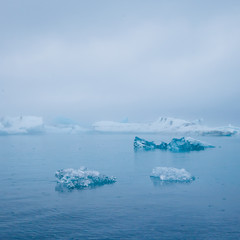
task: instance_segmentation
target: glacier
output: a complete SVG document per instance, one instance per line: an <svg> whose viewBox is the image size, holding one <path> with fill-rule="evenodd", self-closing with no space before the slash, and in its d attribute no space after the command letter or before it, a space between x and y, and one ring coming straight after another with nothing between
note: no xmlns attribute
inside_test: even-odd
<svg viewBox="0 0 240 240"><path fill-rule="evenodd" d="M116 178L112 176L113 177L109 177L105 175L101 174L97 171L88 170L88 169L84 167L80 167L79 169L73 169L71 168L67 169L63 169L56 171L55 176L57 179L57 183L62 187L64 187L68 189L80 189L91 188L107 184L111 184L116 182Z"/></svg>
<svg viewBox="0 0 240 240"><path fill-rule="evenodd" d="M4 117L0 117L0 135L15 135L24 134L24 135L28 134L51 133L69 133L71 134L76 133L80 133L89 131L89 129L81 127L79 124L66 118L59 118L52 123L50 124L45 124L42 117L34 116L24 116L12 117L6 116Z"/></svg>
<svg viewBox="0 0 240 240"><path fill-rule="evenodd" d="M41 117L31 116L20 116L18 117L1 117L0 120L0 135L4 135L23 134L31 134L40 133L44 131L44 127L43 120Z"/></svg>
<svg viewBox="0 0 240 240"><path fill-rule="evenodd" d="M155 167L150 175L151 178L155 178L158 180L165 182L191 182L195 180L195 177L190 174L189 172L182 168L183 169L179 169L171 167Z"/></svg>
<svg viewBox="0 0 240 240"><path fill-rule="evenodd" d="M203 150L207 148L213 148L215 147L209 144L195 139L194 139L190 137L174 138L168 143L162 142L160 144L156 144L153 142L148 141L144 139L138 138L140 137L135 137L134 142L134 149L136 150L140 149L149 150L156 149L169 150L173 152L179 152L198 151Z"/></svg>
<svg viewBox="0 0 240 240"><path fill-rule="evenodd" d="M59 117L50 122L45 123L42 117L32 116L26 116L10 117L6 116L4 117L0 117L0 135L26 134L49 133L59 133L76 134L86 132L106 132L129 133L172 133L188 135L192 134L199 135L224 136L232 136L236 134L240 134L240 128L230 125L223 127L207 127L202 124L202 120L190 121L175 118L161 117L157 121L146 123L129 123L127 119L121 122L104 121L96 122L90 127L83 127L75 121L68 118L63 117Z"/></svg>
<svg viewBox="0 0 240 240"><path fill-rule="evenodd" d="M203 125L201 120L192 121L188 121L180 119L167 117L161 117L156 121L148 123L128 123L108 121L103 121L95 122L92 126L95 131L106 132L119 132L142 133L179 133L203 135L220 136L230 136L240 133L240 128L236 127L233 127L230 125L226 127L208 127Z"/></svg>

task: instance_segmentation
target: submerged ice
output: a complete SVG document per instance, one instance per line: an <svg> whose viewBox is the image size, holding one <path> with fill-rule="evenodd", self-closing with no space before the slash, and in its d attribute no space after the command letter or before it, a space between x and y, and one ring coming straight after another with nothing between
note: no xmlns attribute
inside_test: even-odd
<svg viewBox="0 0 240 240"><path fill-rule="evenodd" d="M179 169L171 167L157 167L153 169L151 174L150 177L155 178L161 181L170 182L190 182L196 179L195 178L195 177L190 174L189 172L182 168L183 169Z"/></svg>
<svg viewBox="0 0 240 240"><path fill-rule="evenodd" d="M197 151L203 150L206 148L214 148L214 146L208 144L195 139L189 137L185 138L186 137L178 138L173 138L170 143L161 142L160 144L156 144L153 142L146 141L145 139L142 139L138 137L135 137L134 142L134 149L142 149L147 150L156 149L169 150L173 152L178 152Z"/></svg>
<svg viewBox="0 0 240 240"><path fill-rule="evenodd" d="M97 171L88 170L87 168L82 167L78 169L71 169L73 168L59 170L54 174L57 179L58 184L69 189L81 189L99 186L107 184L111 184L117 181L115 177L109 177L105 175L101 174Z"/></svg>

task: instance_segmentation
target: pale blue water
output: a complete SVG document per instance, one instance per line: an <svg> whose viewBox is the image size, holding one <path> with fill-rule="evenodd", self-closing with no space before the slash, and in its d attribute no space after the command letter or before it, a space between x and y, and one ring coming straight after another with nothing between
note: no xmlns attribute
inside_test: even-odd
<svg viewBox="0 0 240 240"><path fill-rule="evenodd" d="M85 134L81 135L51 135L29 136L0 136L0 239L240 239L240 137L225 138L205 137L198 138L220 147L199 152L181 153L175 153L158 150L146 152L142 151L134 152L133 141L135 134ZM117 177L116 183L92 189L78 190L61 192L56 189L55 171L62 168L78 168L84 166L104 174ZM195 176L196 180L191 183L176 183L163 185L149 177L153 168L158 166L184 168ZM138 135L149 140L171 140L171 136L151 135Z"/></svg>

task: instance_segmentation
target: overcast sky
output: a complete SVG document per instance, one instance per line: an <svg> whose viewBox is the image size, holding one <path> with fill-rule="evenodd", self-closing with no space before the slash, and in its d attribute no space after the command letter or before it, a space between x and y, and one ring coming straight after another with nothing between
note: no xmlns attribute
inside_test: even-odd
<svg viewBox="0 0 240 240"><path fill-rule="evenodd" d="M0 0L0 116L37 115L49 120L59 116L69 117L85 124L100 120L120 120L128 117L130 121L147 121L154 120L160 116L167 116L183 118L190 120L198 118L219 123L231 123L240 126L240 1L214 1L120 0L68 0Z"/></svg>

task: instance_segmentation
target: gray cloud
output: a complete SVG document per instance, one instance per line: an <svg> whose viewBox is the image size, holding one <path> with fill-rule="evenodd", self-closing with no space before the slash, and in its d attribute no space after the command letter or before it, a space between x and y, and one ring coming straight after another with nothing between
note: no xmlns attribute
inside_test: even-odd
<svg viewBox="0 0 240 240"><path fill-rule="evenodd" d="M190 1L163 3L156 1L151 1L147 4L143 1L114 1L89 2L73 1L71 6L63 1L39 2L23 1L21 5L18 1L8 1L11 3L2 3L4 14L1 18L8 19L2 27L4 37L1 41L0 78L2 91L0 95L0 107L2 115L9 115L30 114L41 115L47 118L64 115L86 123L101 119L120 120L126 116L135 121L152 120L161 115L168 115L192 119L202 117L220 122L229 121L240 124L239 120L239 90L240 86L238 65L240 53L240 34L239 25L240 19L237 13L240 6L235 0L228 4L214 1L210 3L204 2L194 4Z"/></svg>

